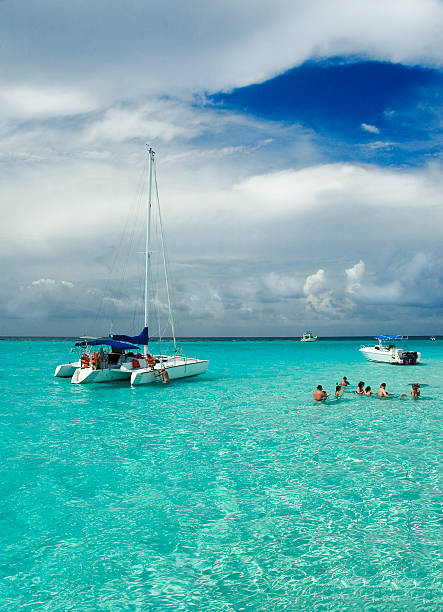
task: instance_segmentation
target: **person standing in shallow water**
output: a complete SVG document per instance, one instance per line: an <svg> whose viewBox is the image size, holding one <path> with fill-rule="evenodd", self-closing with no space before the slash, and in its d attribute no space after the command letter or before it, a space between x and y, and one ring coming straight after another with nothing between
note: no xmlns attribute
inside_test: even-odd
<svg viewBox="0 0 443 612"><path fill-rule="evenodd" d="M373 395L372 390L371 392L371 387L369 386L367 386L364 391L364 395L369 396Z"/></svg>
<svg viewBox="0 0 443 612"><path fill-rule="evenodd" d="M313 393L313 397L315 401L325 401L330 394L328 394L323 390L322 385L318 385L316 390Z"/></svg>
<svg viewBox="0 0 443 612"><path fill-rule="evenodd" d="M344 391L341 385L336 385L335 396L337 397L341 397L343 395Z"/></svg>
<svg viewBox="0 0 443 612"><path fill-rule="evenodd" d="M349 385L350 384L349 381L348 381L346 376L343 376L343 378L340 384L343 387L345 387Z"/></svg>
<svg viewBox="0 0 443 612"><path fill-rule="evenodd" d="M381 383L380 387L378 391L378 397L389 397L389 395L387 391L386 390L386 383Z"/></svg>
<svg viewBox="0 0 443 612"><path fill-rule="evenodd" d="M362 381L360 381L357 386L356 391L357 394L362 395L364 394L364 382Z"/></svg>
<svg viewBox="0 0 443 612"><path fill-rule="evenodd" d="M410 392L411 397L416 399L417 398L420 396L420 385L416 383L415 382L412 386L411 393Z"/></svg>

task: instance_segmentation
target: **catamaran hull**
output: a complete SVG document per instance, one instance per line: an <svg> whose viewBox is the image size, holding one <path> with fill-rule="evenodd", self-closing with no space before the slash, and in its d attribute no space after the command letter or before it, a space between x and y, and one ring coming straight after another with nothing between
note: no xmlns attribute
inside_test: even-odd
<svg viewBox="0 0 443 612"><path fill-rule="evenodd" d="M55 370L54 376L57 377L67 378L72 377L76 369L80 367L80 361L76 362L58 365Z"/></svg>
<svg viewBox="0 0 443 612"><path fill-rule="evenodd" d="M119 368L108 368L95 370L91 368L77 368L71 378L71 383L76 384L105 383L120 380L130 379L131 374L130 371L122 370Z"/></svg>
<svg viewBox="0 0 443 612"><path fill-rule="evenodd" d="M209 364L208 360L193 360L186 360L186 362L157 365L154 370L145 368L138 369L132 372L131 377L131 385L149 384L155 382L162 381L162 376L160 372L163 366L168 375L170 380L174 380L184 378L200 375L206 372Z"/></svg>

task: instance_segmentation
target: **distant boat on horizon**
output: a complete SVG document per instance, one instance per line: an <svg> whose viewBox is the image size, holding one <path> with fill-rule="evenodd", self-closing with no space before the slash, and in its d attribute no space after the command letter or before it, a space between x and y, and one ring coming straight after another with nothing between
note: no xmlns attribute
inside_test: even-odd
<svg viewBox="0 0 443 612"><path fill-rule="evenodd" d="M317 341L318 337L313 335L313 334L310 330L306 330L300 339L301 342L313 342Z"/></svg>

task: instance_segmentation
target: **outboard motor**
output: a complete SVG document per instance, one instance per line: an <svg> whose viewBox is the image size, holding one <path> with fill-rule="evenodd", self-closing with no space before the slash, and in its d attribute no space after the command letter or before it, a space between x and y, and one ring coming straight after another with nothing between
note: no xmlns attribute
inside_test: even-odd
<svg viewBox="0 0 443 612"><path fill-rule="evenodd" d="M403 364L408 365L416 365L418 356L417 352L413 351L403 351L402 356L402 360Z"/></svg>

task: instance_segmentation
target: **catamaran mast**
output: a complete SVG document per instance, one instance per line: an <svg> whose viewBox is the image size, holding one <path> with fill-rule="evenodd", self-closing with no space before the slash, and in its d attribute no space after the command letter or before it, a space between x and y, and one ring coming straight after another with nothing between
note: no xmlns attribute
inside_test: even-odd
<svg viewBox="0 0 443 612"><path fill-rule="evenodd" d="M145 262L145 300L144 311L145 319L144 323L145 327L148 327L150 308L150 298L149 291L150 279L151 257L151 210L152 188L152 179L154 159L155 152L150 146L148 150L149 160L149 177L148 196L147 219ZM144 345L144 355L148 355L148 346Z"/></svg>

